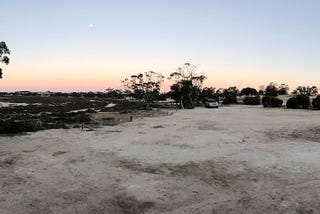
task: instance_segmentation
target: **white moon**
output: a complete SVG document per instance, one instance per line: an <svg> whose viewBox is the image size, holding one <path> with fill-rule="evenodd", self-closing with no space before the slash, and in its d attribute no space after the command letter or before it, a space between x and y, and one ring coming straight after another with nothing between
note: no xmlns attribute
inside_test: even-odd
<svg viewBox="0 0 320 214"><path fill-rule="evenodd" d="M91 27L89 28L93 28L93 24L88 25Z"/></svg>

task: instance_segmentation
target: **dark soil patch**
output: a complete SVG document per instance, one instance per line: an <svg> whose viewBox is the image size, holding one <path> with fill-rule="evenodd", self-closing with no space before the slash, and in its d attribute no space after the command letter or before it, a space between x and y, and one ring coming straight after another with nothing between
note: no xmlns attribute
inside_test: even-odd
<svg viewBox="0 0 320 214"><path fill-rule="evenodd" d="M54 157L62 155L70 151L58 151L52 154L53 158Z"/></svg>
<svg viewBox="0 0 320 214"><path fill-rule="evenodd" d="M320 143L320 128L318 127L312 127L304 129L299 129L289 130L285 129L273 130L269 130L265 132L266 137L270 139L271 140L273 140L277 138L281 138L293 140L297 140L301 139L302 140L306 140Z"/></svg>
<svg viewBox="0 0 320 214"><path fill-rule="evenodd" d="M115 164L119 167L139 172L163 175L177 177L189 177L193 178L198 179L206 183L212 184L213 183L218 183L222 185L229 185L231 179L235 179L235 176L230 174L226 173L227 169L222 164L213 162L207 162L201 163L189 162L185 164L178 165L166 164L167 163L155 165L142 164L134 161L122 160Z"/></svg>

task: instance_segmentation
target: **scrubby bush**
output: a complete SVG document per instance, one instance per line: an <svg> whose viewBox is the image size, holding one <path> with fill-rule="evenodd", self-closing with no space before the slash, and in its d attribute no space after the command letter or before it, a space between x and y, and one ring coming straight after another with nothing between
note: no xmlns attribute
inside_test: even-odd
<svg viewBox="0 0 320 214"><path fill-rule="evenodd" d="M288 108L292 108L307 109L310 105L310 99L308 95L306 95L300 94L296 96L289 99L288 100L286 104L287 109Z"/></svg>
<svg viewBox="0 0 320 214"><path fill-rule="evenodd" d="M273 96L274 97L278 96L278 93L277 84L273 83L271 83L266 87L265 94L265 95L269 96Z"/></svg>
<svg viewBox="0 0 320 214"><path fill-rule="evenodd" d="M291 97L293 98L289 98L286 103L286 107L289 108L297 108L297 102L295 97Z"/></svg>
<svg viewBox="0 0 320 214"><path fill-rule="evenodd" d="M23 120L16 120L11 119L7 120L0 120L0 133L5 134L12 134L24 132L33 132L41 129L41 124L36 120L31 120L27 119Z"/></svg>
<svg viewBox="0 0 320 214"><path fill-rule="evenodd" d="M320 96L317 96L314 100L313 98L312 105L314 109L320 110Z"/></svg>
<svg viewBox="0 0 320 214"><path fill-rule="evenodd" d="M301 95L297 95L296 98L297 104L299 108L301 108L305 109L309 108L310 104L310 99L308 95L307 95L299 94Z"/></svg>
<svg viewBox="0 0 320 214"><path fill-rule="evenodd" d="M250 105L260 105L261 103L260 96L256 96L252 97L245 97L243 100L243 104Z"/></svg>
<svg viewBox="0 0 320 214"><path fill-rule="evenodd" d="M271 107L282 107L283 102L284 101L278 98L274 97L273 97L271 100Z"/></svg>
<svg viewBox="0 0 320 214"><path fill-rule="evenodd" d="M262 99L262 105L265 107L281 107L283 103L283 100L280 99L272 96L264 96Z"/></svg>
<svg viewBox="0 0 320 214"><path fill-rule="evenodd" d="M80 115L76 115L75 119L76 117L76 122L81 123L86 123L91 121L91 119L89 115L85 114L78 114Z"/></svg>
<svg viewBox="0 0 320 214"><path fill-rule="evenodd" d="M237 103L237 99L236 95L229 95L225 96L225 97L222 103L222 104L227 105L232 104L236 104Z"/></svg>

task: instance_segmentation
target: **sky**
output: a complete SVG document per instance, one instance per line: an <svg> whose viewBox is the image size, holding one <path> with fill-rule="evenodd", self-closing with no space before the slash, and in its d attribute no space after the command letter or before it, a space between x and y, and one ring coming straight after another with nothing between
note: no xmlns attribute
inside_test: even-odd
<svg viewBox="0 0 320 214"><path fill-rule="evenodd" d="M131 75L152 70L167 76L186 62L197 65L199 74L207 76L204 87L226 88L230 86L258 88L262 85L266 86L271 82L288 84L291 90L300 85L313 85L320 86L320 0L314 0L115 0L111 1L107 0L11 0L1 1L0 26L0 41L5 41L11 52L9 65L0 64L4 74L0 82L0 91L17 91L21 90L40 91L102 91L109 87L122 88L121 81ZM167 90L171 82L166 80L162 89Z"/></svg>

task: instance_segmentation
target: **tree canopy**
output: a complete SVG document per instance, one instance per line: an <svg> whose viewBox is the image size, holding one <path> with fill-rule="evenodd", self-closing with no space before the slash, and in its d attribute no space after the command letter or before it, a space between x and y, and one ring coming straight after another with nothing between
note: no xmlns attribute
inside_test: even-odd
<svg viewBox="0 0 320 214"><path fill-rule="evenodd" d="M198 71L198 66L192 65L189 63L184 63L182 67L177 68L176 72L171 73L169 79L173 80L174 84L170 86L171 90L170 93L172 98L176 100L176 102L180 103L181 108L192 108L194 107L194 103L195 101L199 101L199 97L201 90L201 89L203 82L206 78L205 76L197 73Z"/></svg>
<svg viewBox="0 0 320 214"><path fill-rule="evenodd" d="M274 97L278 96L278 88L276 83L271 82L266 88L265 91L265 95L270 96L274 96Z"/></svg>
<svg viewBox="0 0 320 214"><path fill-rule="evenodd" d="M293 92L293 94L298 94L310 96L314 96L318 94L318 88L315 86L309 87L311 86L298 86Z"/></svg>
<svg viewBox="0 0 320 214"><path fill-rule="evenodd" d="M1 62L7 65L8 63L9 65L9 61L10 61L8 56L6 56L10 54L10 51L5 42L1 41L0 44L0 62ZM0 69L0 78L2 78L2 73L3 75L2 71L1 66Z"/></svg>
<svg viewBox="0 0 320 214"><path fill-rule="evenodd" d="M247 96L252 95L250 96L257 95L258 95L258 91L256 89L249 87L245 87L247 88L243 88L240 93L242 95L246 95Z"/></svg>
<svg viewBox="0 0 320 214"><path fill-rule="evenodd" d="M143 99L147 104L148 107L149 103L153 101L154 96L158 95L160 91L160 86L164 79L164 77L161 73L157 73L153 71L149 71L144 73L144 74L140 73L136 75L131 75L130 78L126 78L126 79L122 81L123 85L127 88L133 92L136 97L136 98Z"/></svg>

